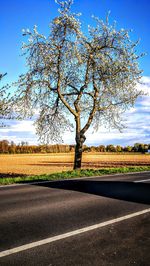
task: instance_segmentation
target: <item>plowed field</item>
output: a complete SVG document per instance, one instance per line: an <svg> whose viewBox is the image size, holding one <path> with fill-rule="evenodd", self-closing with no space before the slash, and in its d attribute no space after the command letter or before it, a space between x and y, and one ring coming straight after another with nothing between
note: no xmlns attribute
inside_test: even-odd
<svg viewBox="0 0 150 266"><path fill-rule="evenodd" d="M42 174L51 173L69 170L73 169L73 163L74 155L73 153L67 154L61 153L63 154L30 154L0 155L0 177L8 176L26 175ZM112 167L135 166L150 166L150 155L134 154L106 154L92 153L83 154L83 159L82 168L97 168Z"/></svg>

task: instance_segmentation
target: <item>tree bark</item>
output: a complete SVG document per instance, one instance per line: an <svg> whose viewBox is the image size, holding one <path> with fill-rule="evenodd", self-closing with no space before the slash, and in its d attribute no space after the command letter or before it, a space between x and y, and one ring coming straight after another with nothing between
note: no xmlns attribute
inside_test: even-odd
<svg viewBox="0 0 150 266"><path fill-rule="evenodd" d="M85 140L86 139L84 135L82 135L79 133L76 137L76 142L75 151L74 166L74 170L81 169L82 161L82 160L83 144Z"/></svg>

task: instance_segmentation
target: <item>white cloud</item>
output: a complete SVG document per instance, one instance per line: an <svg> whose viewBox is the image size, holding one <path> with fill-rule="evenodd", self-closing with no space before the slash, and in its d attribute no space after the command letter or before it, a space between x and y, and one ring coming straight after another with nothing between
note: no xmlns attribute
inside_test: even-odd
<svg viewBox="0 0 150 266"><path fill-rule="evenodd" d="M31 132L35 134L35 128L33 124L33 121L24 120L22 121L17 121L16 123L16 120L14 125L12 121L12 125L9 127L10 126L2 128L0 130L2 132L7 132L5 133L10 132Z"/></svg>
<svg viewBox="0 0 150 266"><path fill-rule="evenodd" d="M139 101L138 101L141 105L145 107L145 108L150 107L150 96L143 96L142 99L141 97Z"/></svg>
<svg viewBox="0 0 150 266"><path fill-rule="evenodd" d="M145 93L149 95L150 95L150 77L143 76L141 79L141 82L137 84L137 89L140 91L141 90Z"/></svg>
<svg viewBox="0 0 150 266"><path fill-rule="evenodd" d="M87 138L86 143L87 145L114 144L129 145L133 145L135 142L150 143L150 77L142 77L142 84L138 84L137 87L139 90L143 90L145 93L149 93L149 95L140 97L138 99L135 106L127 111L124 116L126 120L125 125L128 127L121 133L116 130L111 130L109 131L101 127L98 132L94 133L90 128L86 135ZM33 123L33 121L29 121L25 120L26 121L12 121L10 127L6 128L0 129L0 139L7 139L10 141L12 140L17 143L23 141L27 141L32 144L37 142L38 138L35 133L35 129ZM63 138L65 143L71 144L75 143L75 136L74 132L65 133Z"/></svg>
<svg viewBox="0 0 150 266"><path fill-rule="evenodd" d="M146 83L144 84L149 84L150 87L150 77L148 76L143 76L142 78L142 82Z"/></svg>
<svg viewBox="0 0 150 266"><path fill-rule="evenodd" d="M37 138L34 125L33 126L33 121L25 120L21 121L8 121L9 126L0 129L0 140L6 139L9 141L14 141L15 143L19 143L22 141L27 141L27 142L32 144L37 143Z"/></svg>

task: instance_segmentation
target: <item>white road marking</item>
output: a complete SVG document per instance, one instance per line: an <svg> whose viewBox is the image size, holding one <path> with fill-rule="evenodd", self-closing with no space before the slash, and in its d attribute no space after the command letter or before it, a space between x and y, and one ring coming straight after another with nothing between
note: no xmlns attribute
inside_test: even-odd
<svg viewBox="0 0 150 266"><path fill-rule="evenodd" d="M134 183L147 182L149 182L150 180L150 179L146 179L142 180L138 180L134 181Z"/></svg>
<svg viewBox="0 0 150 266"><path fill-rule="evenodd" d="M147 209L133 213L120 217L107 221L101 223L86 227L76 230L66 233L52 237L48 238L38 241L27 244L14 248L0 252L0 257L4 257L10 255L34 248L43 245L47 244L63 239L73 236L77 235L97 229L110 225L116 223L136 217L140 215L145 214L150 212L150 208Z"/></svg>

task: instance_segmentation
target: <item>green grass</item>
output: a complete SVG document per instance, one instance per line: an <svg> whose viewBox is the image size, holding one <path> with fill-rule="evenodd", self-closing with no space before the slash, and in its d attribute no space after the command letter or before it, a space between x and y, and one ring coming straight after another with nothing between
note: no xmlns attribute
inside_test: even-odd
<svg viewBox="0 0 150 266"><path fill-rule="evenodd" d="M96 169L86 169L69 171L58 173L49 174L39 175L30 176L20 177L16 177L0 178L0 185L6 185L10 184L27 182L42 181L51 180L49 181L58 180L62 180L80 177L93 176L99 176L111 174L120 173L136 172L145 171L150 171L150 166L139 166L133 167L135 166L131 167L126 167L114 168Z"/></svg>

